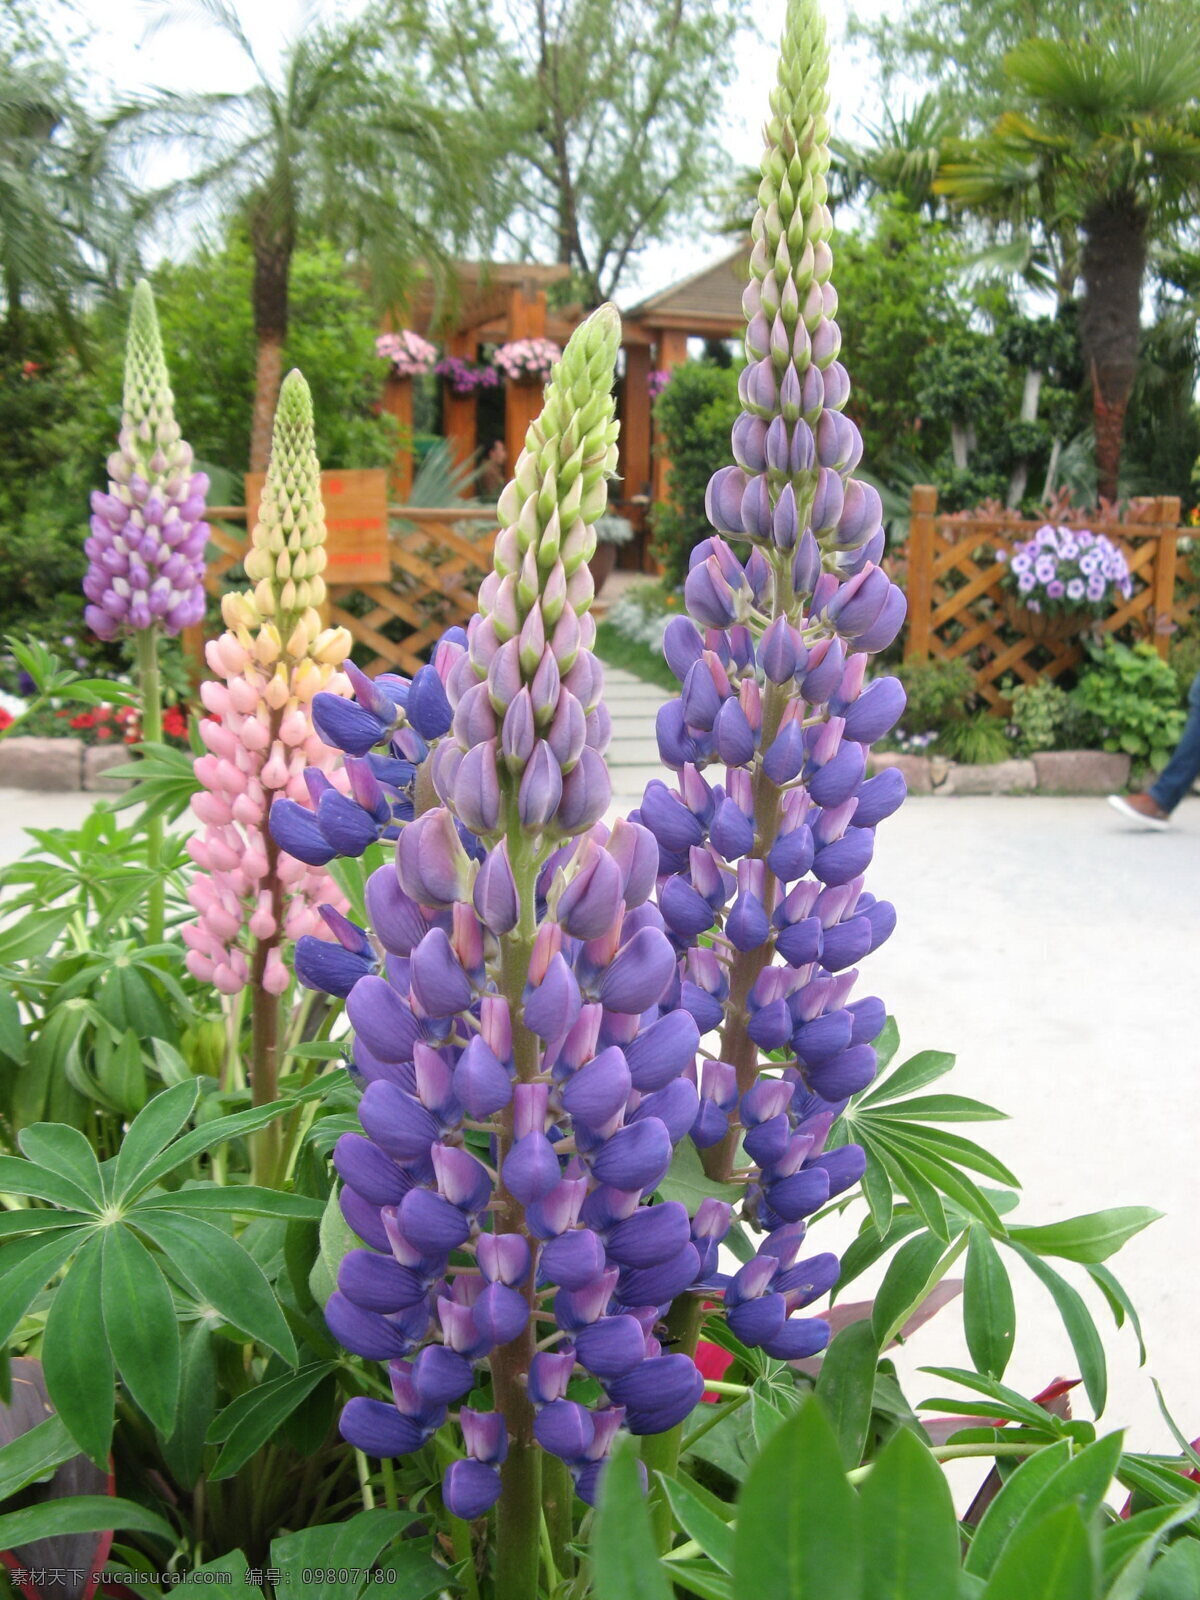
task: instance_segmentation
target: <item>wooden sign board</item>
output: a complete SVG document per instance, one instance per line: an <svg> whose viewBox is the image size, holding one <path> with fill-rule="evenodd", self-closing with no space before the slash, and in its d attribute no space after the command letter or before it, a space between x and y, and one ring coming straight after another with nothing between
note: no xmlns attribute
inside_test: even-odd
<svg viewBox="0 0 1200 1600"><path fill-rule="evenodd" d="M351 469L321 473L321 492L325 510L327 563L323 576L328 585L390 582L392 566L388 538L388 512L387 473L382 469ZM256 523L265 474L248 472L244 483L250 528Z"/></svg>

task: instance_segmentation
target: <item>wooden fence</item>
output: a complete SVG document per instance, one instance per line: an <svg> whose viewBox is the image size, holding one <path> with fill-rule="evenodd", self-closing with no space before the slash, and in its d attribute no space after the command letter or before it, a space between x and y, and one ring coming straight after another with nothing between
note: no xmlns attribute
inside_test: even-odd
<svg viewBox="0 0 1200 1600"><path fill-rule="evenodd" d="M1029 537L1044 523L1006 516L938 515L936 489L918 485L912 492L907 558L908 616L904 660L966 658L975 671L977 691L997 712L1010 709L1000 685L1007 676L1026 683L1060 676L1084 659L1080 643L1036 638L1012 624L1005 613L1006 592L1000 587L1006 568L996 555ZM1084 525L1111 538L1124 553L1135 582L1130 600L1121 602L1098 625L1105 633L1128 627L1154 642L1165 658L1171 625L1185 621L1195 598L1177 593L1177 540L1189 531L1178 527L1180 503L1176 497L1131 502L1129 521L1090 520Z"/></svg>
<svg viewBox="0 0 1200 1600"><path fill-rule="evenodd" d="M398 671L411 675L423 664L426 652L448 626L465 622L475 611L478 586L490 567L497 526L494 511L486 507L432 508L389 505L389 545L392 567L391 581L330 583L325 611L329 624L345 626L356 640L375 653L365 666L369 672ZM244 505L209 508L210 542L218 554L208 564L205 582L210 595L219 598L230 585L230 577L246 556L247 534L227 524L247 521ZM206 674L203 658L204 627L187 630L184 646L197 678Z"/></svg>

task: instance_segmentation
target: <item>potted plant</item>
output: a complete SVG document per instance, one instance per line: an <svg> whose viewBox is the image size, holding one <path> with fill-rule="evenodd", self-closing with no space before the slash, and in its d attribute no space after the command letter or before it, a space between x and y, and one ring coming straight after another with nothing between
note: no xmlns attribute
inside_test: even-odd
<svg viewBox="0 0 1200 1600"><path fill-rule="evenodd" d="M1008 567L1000 584L1005 593L1005 613L1012 626L1038 640L1063 640L1082 632L1091 620L1108 614L1118 595L1127 600L1132 592L1132 578L1125 556L1112 540L1089 530L1046 524L1027 540L1016 545L1010 555L999 549L996 560Z"/></svg>
<svg viewBox="0 0 1200 1600"><path fill-rule="evenodd" d="M376 340L376 355L391 362L391 375L400 378L413 378L434 370L437 359L436 346L411 330L403 329L398 331L380 334Z"/></svg>
<svg viewBox="0 0 1200 1600"><path fill-rule="evenodd" d="M539 337L521 339L504 343L495 348L492 364L506 380L520 384L543 384L549 381L553 365L560 360L562 352L559 346L551 340Z"/></svg>

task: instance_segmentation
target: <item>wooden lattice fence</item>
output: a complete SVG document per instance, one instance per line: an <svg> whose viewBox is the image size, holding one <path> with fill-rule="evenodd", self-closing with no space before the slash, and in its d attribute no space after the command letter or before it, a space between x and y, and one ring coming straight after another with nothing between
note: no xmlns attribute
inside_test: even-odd
<svg viewBox="0 0 1200 1600"><path fill-rule="evenodd" d="M490 566L497 527L494 512L486 507L436 508L389 506L389 548L392 564L391 583L330 583L326 611L329 623L346 627L355 639L374 653L364 665L369 672L398 671L411 675L422 665L429 647L447 627L464 622L475 612L477 588ZM210 508L210 541L217 554L210 559L205 580L209 594L218 599L236 578L246 550L246 532L228 525L246 520L246 507ZM204 628L190 630L185 646L199 677L203 675Z"/></svg>
<svg viewBox="0 0 1200 1600"><path fill-rule="evenodd" d="M908 616L904 660L965 658L975 672L977 691L993 709L1006 713L1010 706L1000 685L1006 678L1028 683L1061 676L1084 659L1079 641L1037 639L1008 620L1001 581L1006 569L996 556L1031 536L1044 523L1006 516L938 515L936 489L920 485L912 491L907 558ZM1127 521L1096 520L1085 523L1095 532L1106 534L1123 551L1134 579L1133 593L1098 624L1105 633L1125 629L1153 640L1165 658L1171 627L1185 622L1194 601L1178 584L1177 541L1189 531L1178 527L1180 503L1176 497L1132 502Z"/></svg>

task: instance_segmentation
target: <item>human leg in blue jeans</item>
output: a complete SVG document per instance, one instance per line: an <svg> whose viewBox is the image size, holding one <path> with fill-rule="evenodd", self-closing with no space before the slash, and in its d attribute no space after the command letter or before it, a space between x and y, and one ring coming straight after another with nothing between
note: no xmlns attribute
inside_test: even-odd
<svg viewBox="0 0 1200 1600"><path fill-rule="evenodd" d="M1166 828L1170 815L1190 790L1200 771L1200 673L1190 687L1188 698L1188 719L1178 744L1170 760L1154 784L1142 793L1126 796L1109 795L1109 803L1124 815L1142 826L1159 829Z"/></svg>

